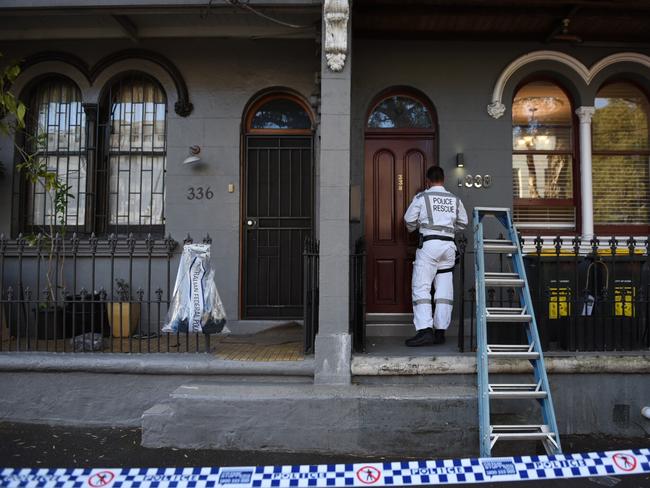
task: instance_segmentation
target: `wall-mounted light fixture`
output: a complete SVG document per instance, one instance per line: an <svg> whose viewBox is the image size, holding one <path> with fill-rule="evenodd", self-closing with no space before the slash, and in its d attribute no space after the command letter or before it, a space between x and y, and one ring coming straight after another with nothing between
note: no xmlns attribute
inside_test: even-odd
<svg viewBox="0 0 650 488"><path fill-rule="evenodd" d="M457 153L456 158L456 163L457 167L462 168L465 166L464 154L462 153Z"/></svg>
<svg viewBox="0 0 650 488"><path fill-rule="evenodd" d="M198 156L201 151L201 150L200 146L196 145L192 145L194 146L190 146L189 150L190 156L189 156L184 160L182 164L185 165L201 162L201 158Z"/></svg>

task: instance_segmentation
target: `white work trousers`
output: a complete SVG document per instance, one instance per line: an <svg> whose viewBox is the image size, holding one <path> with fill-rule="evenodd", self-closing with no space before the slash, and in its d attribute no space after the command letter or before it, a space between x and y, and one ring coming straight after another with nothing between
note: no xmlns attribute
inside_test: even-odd
<svg viewBox="0 0 650 488"><path fill-rule="evenodd" d="M453 305L453 272L438 274L436 271L448 269L454 266L456 248L454 243L450 241L434 240L424 242L422 249L417 249L412 278L412 293L414 320L416 330L434 327L443 330L447 329L450 324ZM432 318L431 290L432 281L435 289L434 299L435 305L435 314Z"/></svg>

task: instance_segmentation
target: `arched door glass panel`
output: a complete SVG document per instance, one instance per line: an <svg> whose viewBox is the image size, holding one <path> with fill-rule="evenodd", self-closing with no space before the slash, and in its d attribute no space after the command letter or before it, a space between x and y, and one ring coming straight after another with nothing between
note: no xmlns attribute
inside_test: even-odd
<svg viewBox="0 0 650 488"><path fill-rule="evenodd" d="M274 98L265 103L256 110L251 120L250 129L283 130L307 130L311 129L311 120L308 114L299 104L292 100L285 98Z"/></svg>
<svg viewBox="0 0 650 488"><path fill-rule="evenodd" d="M374 108L367 121L367 127L370 129L433 129L432 119L429 109L419 101L413 98L403 95L395 95L384 99Z"/></svg>

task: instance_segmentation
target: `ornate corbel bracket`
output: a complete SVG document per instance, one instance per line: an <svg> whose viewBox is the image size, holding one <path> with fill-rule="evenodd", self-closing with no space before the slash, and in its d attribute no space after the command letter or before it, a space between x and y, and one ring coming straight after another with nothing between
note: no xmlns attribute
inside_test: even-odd
<svg viewBox="0 0 650 488"><path fill-rule="evenodd" d="M325 55L329 69L335 72L339 72L343 70L347 54L347 28L349 17L349 4L348 0L325 0L324 4L325 38Z"/></svg>
<svg viewBox="0 0 650 488"><path fill-rule="evenodd" d="M505 109L506 109L505 105L499 101L495 101L490 104L487 107L488 114L495 119L497 119L501 117L505 113Z"/></svg>

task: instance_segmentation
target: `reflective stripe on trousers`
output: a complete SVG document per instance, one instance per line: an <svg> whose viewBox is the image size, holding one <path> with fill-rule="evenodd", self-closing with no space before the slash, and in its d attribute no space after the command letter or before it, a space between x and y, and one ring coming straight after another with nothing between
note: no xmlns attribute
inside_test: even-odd
<svg viewBox="0 0 650 488"><path fill-rule="evenodd" d="M413 271L412 286L412 295L414 319L414 323L417 330L435 326L436 329L447 329L450 324L453 305L453 273L445 273L437 274L437 269L447 269L453 267L455 258L455 243L447 241L432 240L424 243L423 248L417 250ZM434 299L436 306L435 314L432 318L431 291L432 281L435 289Z"/></svg>

